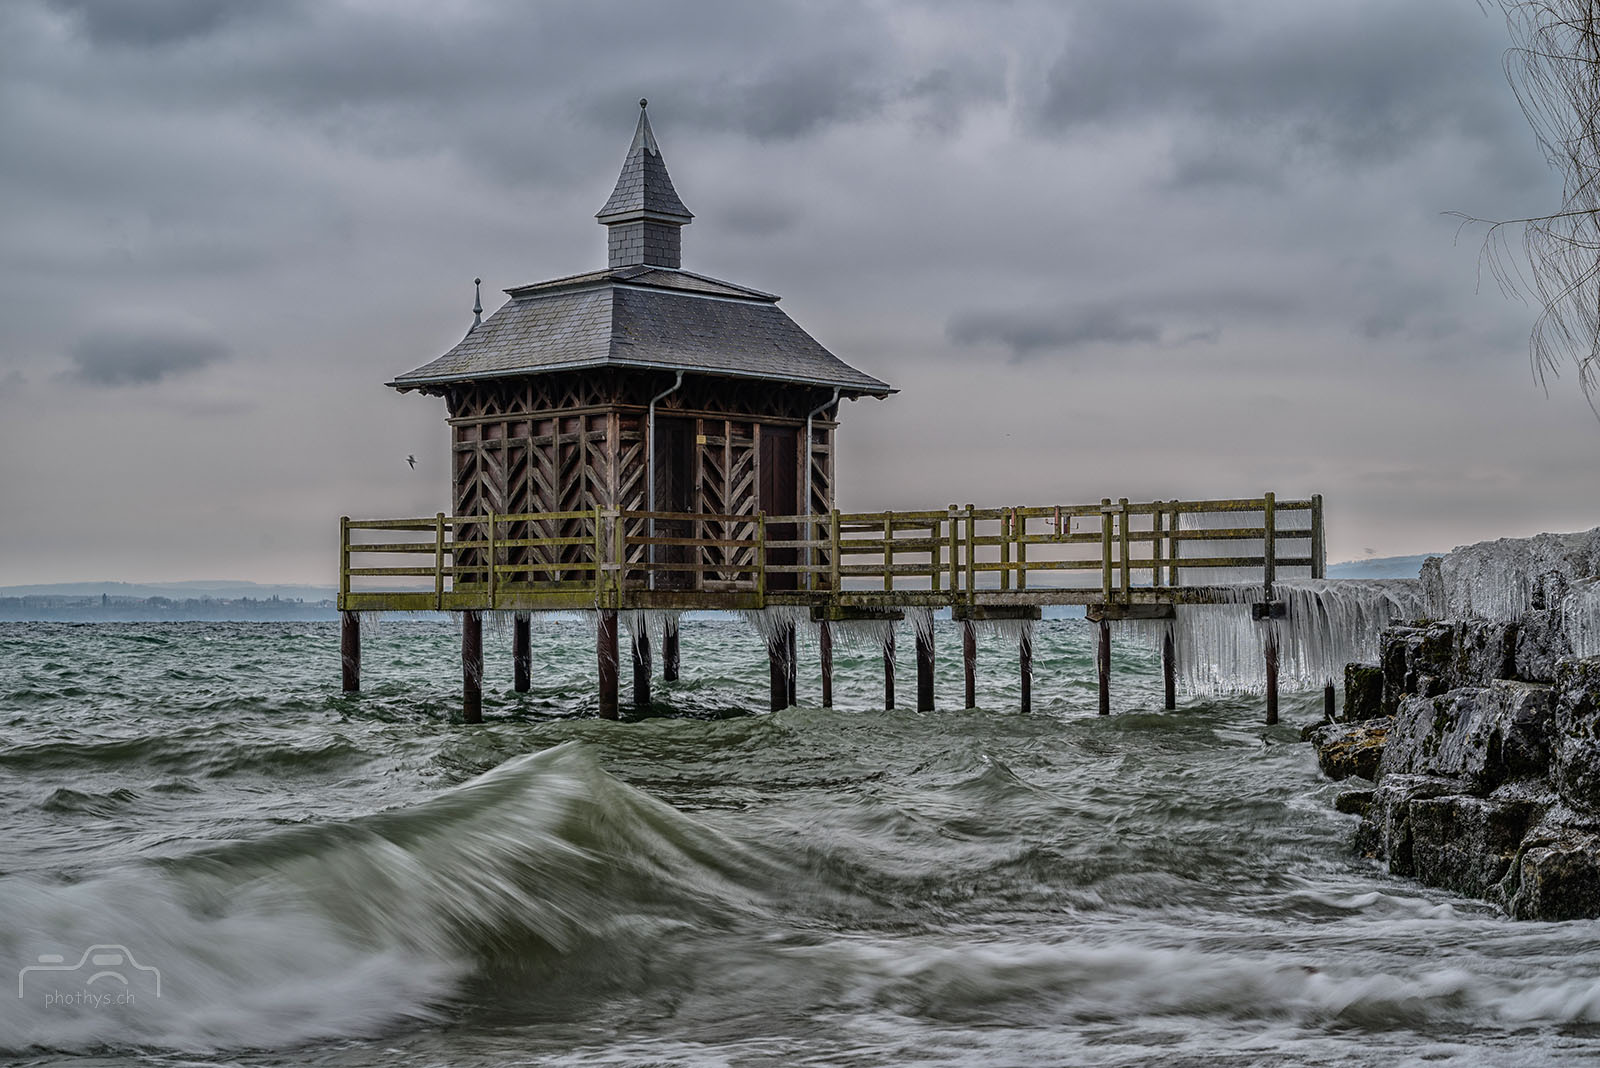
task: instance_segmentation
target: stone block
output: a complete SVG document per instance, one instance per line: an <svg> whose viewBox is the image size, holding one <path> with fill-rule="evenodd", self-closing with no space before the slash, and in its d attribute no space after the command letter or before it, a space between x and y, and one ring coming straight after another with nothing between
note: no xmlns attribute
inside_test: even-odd
<svg viewBox="0 0 1600 1068"><path fill-rule="evenodd" d="M1536 808L1529 802L1505 801L1462 795L1448 795L1411 800L1408 813L1412 874L1423 883L1478 897L1489 897L1508 872Z"/></svg>
<svg viewBox="0 0 1600 1068"><path fill-rule="evenodd" d="M1407 876L1413 874L1411 808L1415 801L1452 794L1459 791L1459 784L1443 778L1411 775L1390 775L1378 781L1358 839L1376 843L1378 854L1387 858L1390 873Z"/></svg>
<svg viewBox="0 0 1600 1068"><path fill-rule="evenodd" d="M1524 837L1520 853L1500 887L1500 895L1505 908L1514 918L1551 921L1600 917L1600 822L1568 809L1553 808Z"/></svg>
<svg viewBox="0 0 1600 1068"><path fill-rule="evenodd" d="M1557 668L1555 688L1554 741L1555 785L1563 800L1581 810L1600 812L1600 657L1582 659L1570 658L1560 661Z"/></svg>
<svg viewBox="0 0 1600 1068"><path fill-rule="evenodd" d="M1517 623L1470 620L1455 624L1453 655L1447 677L1447 688L1467 686L1486 686L1496 680L1513 678L1515 673Z"/></svg>
<svg viewBox="0 0 1600 1068"><path fill-rule="evenodd" d="M1458 792L1484 794L1511 778L1543 775L1549 764L1551 723L1554 709L1554 693L1550 687L1500 680L1487 687L1464 687L1433 697L1404 697L1395 716L1378 773L1380 777L1396 774L1416 774L1452 777L1460 781Z"/></svg>
<svg viewBox="0 0 1600 1068"><path fill-rule="evenodd" d="M1379 718L1385 715L1383 707L1383 671L1379 666L1357 663L1346 664L1344 680L1344 702L1339 719L1350 722Z"/></svg>
<svg viewBox="0 0 1600 1068"><path fill-rule="evenodd" d="M1381 641L1381 667L1383 675L1383 713L1390 716L1397 711L1400 701L1408 695L1432 696L1449 688L1440 681L1447 679L1454 656L1455 626L1449 623L1428 623L1391 626L1384 631Z"/></svg>
<svg viewBox="0 0 1600 1068"><path fill-rule="evenodd" d="M1309 737L1316 749L1319 766L1323 773L1336 780L1357 776L1371 780L1376 778L1389 728L1388 719L1354 724L1334 723L1326 724L1311 731Z"/></svg>
<svg viewBox="0 0 1600 1068"><path fill-rule="evenodd" d="M1560 612L1555 610L1536 610L1525 613L1518 625L1514 655L1514 676L1521 681L1550 684L1555 682L1557 662L1572 654L1571 644Z"/></svg>

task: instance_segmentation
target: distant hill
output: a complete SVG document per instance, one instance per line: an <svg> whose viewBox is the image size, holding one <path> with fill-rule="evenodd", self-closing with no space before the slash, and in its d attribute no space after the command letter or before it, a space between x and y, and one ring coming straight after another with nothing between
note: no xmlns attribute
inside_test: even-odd
<svg viewBox="0 0 1600 1068"><path fill-rule="evenodd" d="M1443 552L1409 556L1381 557L1330 564L1327 568L1327 577L1332 578L1371 578L1376 579L1399 578L1418 578L1423 562L1431 556L1443 556Z"/></svg>
<svg viewBox="0 0 1600 1068"><path fill-rule="evenodd" d="M178 600L196 599L229 600L251 599L266 600L276 597L282 600L300 600L310 602L335 599L336 587L286 584L260 584L243 581L211 580L194 580L162 583L131 583L108 581L27 585L0 587L0 597L86 597L137 598L163 597Z"/></svg>

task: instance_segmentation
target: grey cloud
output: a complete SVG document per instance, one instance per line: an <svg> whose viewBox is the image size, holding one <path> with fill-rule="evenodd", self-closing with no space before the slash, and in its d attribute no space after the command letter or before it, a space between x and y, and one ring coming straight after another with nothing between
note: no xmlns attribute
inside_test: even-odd
<svg viewBox="0 0 1600 1068"><path fill-rule="evenodd" d="M287 0L276 0L271 4L240 3L231 0L51 0L50 7L75 18L92 43L111 46L159 46L209 35L227 22L274 8L282 10Z"/></svg>
<svg viewBox="0 0 1600 1068"><path fill-rule="evenodd" d="M1478 75L1479 63L1493 64L1505 42L1496 21L1480 17L1446 18L1426 5L1379 3L1320 5L1245 4L1210 7L1176 0L1131 0L1125 3L1077 6L1064 49L1049 71L1031 115L1042 128L1056 130L1159 116L1181 121L1174 154L1180 181L1258 180L1308 149L1351 164L1394 158L1448 133L1483 142L1498 141L1521 121L1506 91ZM1221 159L1206 142L1213 135L1225 141L1236 135L1272 151L1266 158Z"/></svg>
<svg viewBox="0 0 1600 1068"><path fill-rule="evenodd" d="M231 354L227 346L212 338L180 328L144 327L100 332L85 337L74 345L69 355L73 365L70 377L89 384L104 386L131 386L153 384L174 376L195 371L228 358Z"/></svg>
<svg viewBox="0 0 1600 1068"><path fill-rule="evenodd" d="M27 381L26 377L21 370L13 368L0 377L0 390L10 391L20 389Z"/></svg>
<svg viewBox="0 0 1600 1068"><path fill-rule="evenodd" d="M1009 348L1016 359L1024 359L1052 350L1066 351L1098 343L1120 345L1160 343L1162 328L1149 320L1133 316L1114 306L1100 305L1069 311L1016 310L1012 311L982 311L959 313L948 321L945 334L955 345L970 346L992 343Z"/></svg>

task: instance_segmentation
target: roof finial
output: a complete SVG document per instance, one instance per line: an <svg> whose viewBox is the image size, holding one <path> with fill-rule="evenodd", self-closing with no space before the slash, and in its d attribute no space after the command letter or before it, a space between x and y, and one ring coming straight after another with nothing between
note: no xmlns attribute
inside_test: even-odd
<svg viewBox="0 0 1600 1068"><path fill-rule="evenodd" d="M647 107L648 102L646 98L640 98L639 105L643 111Z"/></svg>
<svg viewBox="0 0 1600 1068"><path fill-rule="evenodd" d="M481 317L482 312L481 299L481 288L482 278L474 278L475 292L475 300L473 308L474 316L474 329L481 325L482 320Z"/></svg>

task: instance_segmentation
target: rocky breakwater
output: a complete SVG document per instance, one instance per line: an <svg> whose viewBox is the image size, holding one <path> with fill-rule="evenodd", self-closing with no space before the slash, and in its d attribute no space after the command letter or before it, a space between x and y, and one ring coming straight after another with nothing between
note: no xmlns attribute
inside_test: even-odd
<svg viewBox="0 0 1600 1068"><path fill-rule="evenodd" d="M1356 840L1360 849L1387 862L1390 872L1499 903L1513 917L1546 920L1600 917L1600 654L1592 643L1600 543L1600 529L1585 535L1550 536L1577 550L1564 557L1565 570L1550 569L1550 554L1532 555L1545 572L1528 576L1513 566L1502 568L1502 589L1454 590L1440 578L1452 572L1450 557L1431 564L1432 602L1445 608L1476 596L1478 604L1497 603L1511 619L1469 618L1391 626L1382 634L1380 662L1346 667L1344 703L1337 720L1307 728L1324 772L1332 777L1370 779L1372 784L1340 794L1337 807L1362 817ZM1476 545L1453 553L1471 554L1470 567L1453 569L1481 582L1489 552ZM1528 560L1527 541L1486 543L1507 548L1502 558Z"/></svg>

